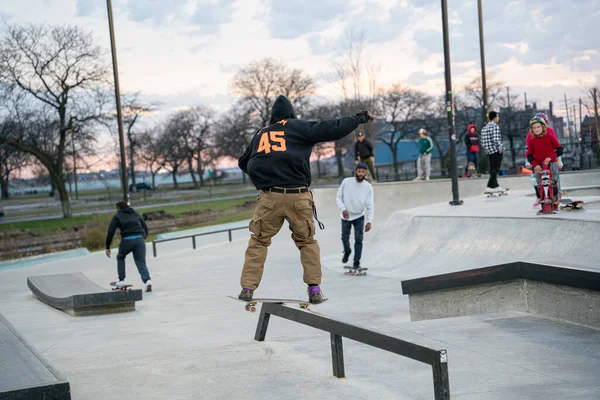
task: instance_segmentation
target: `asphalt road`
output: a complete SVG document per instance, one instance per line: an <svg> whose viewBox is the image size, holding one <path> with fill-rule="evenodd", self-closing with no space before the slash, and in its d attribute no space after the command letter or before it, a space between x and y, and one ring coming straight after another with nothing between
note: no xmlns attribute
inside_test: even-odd
<svg viewBox="0 0 600 400"><path fill-rule="evenodd" d="M182 201L175 201L145 205L135 206L135 210L140 210L164 206L169 206L185 204L198 203L242 198L252 196L254 192L249 192L247 193L199 199ZM53 219L62 217L62 212L57 212L48 214L41 215L23 216L11 217L7 215L0 217L0 224L28 221ZM98 209L85 211L79 211L73 212L73 216L89 215L93 214L109 212L116 212L115 207L103 207Z"/></svg>

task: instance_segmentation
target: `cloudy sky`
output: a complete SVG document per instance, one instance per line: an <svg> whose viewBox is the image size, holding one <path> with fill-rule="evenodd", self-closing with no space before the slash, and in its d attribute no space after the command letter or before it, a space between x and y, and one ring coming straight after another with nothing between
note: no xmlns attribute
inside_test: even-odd
<svg viewBox="0 0 600 400"><path fill-rule="evenodd" d="M332 71L332 60L344 44L349 30L365 32L366 43L365 54L381 66L378 82L383 86L395 83L409 84L437 96L444 91L440 0L113 0L122 91L141 91L147 98L163 102L166 109L198 104L211 105L223 112L234 101L229 92L229 82L238 68L251 61L274 57L315 77L319 85L318 94L324 99L338 94L326 78ZM504 81L522 100L526 91L528 100L545 105L552 100L559 114L564 112L564 93L573 105L583 96L582 88L600 80L600 47L597 36L593 34L600 19L598 0L483 0L487 68L496 80ZM77 24L93 31L99 43L108 51L110 47L105 0L5 0L0 7L0 22L20 23ZM480 73L476 0L449 0L453 83L455 91Z"/></svg>

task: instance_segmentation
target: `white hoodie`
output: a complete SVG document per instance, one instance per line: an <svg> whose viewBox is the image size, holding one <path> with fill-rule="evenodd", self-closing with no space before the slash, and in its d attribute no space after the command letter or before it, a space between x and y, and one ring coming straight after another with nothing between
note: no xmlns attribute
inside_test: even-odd
<svg viewBox="0 0 600 400"><path fill-rule="evenodd" d="M358 182L355 177L348 177L343 180L337 192L336 199L337 207L343 212L345 209L349 214L349 221L357 219L364 215L366 210L366 222L371 224L374 214L374 195L372 185L367 181ZM341 218L343 219L343 213L340 213Z"/></svg>

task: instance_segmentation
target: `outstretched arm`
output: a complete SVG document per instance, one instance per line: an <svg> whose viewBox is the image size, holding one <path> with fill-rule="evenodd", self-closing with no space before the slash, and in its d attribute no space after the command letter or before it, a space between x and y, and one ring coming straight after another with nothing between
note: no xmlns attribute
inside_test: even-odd
<svg viewBox="0 0 600 400"><path fill-rule="evenodd" d="M339 119L334 119L316 122L311 126L310 139L312 144L338 140L346 136L356 129L360 124L367 123L373 120L375 118L367 111L363 111L355 116L349 117L343 117Z"/></svg>

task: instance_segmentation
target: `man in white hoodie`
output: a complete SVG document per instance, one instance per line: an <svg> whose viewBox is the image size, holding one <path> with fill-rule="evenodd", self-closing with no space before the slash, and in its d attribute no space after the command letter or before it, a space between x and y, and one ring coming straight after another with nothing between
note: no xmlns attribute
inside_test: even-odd
<svg viewBox="0 0 600 400"><path fill-rule="evenodd" d="M342 226L342 241L344 250L343 263L347 262L351 253L350 240L350 233L353 226L355 238L353 268L360 268L360 261L362 252L363 230L367 232L370 231L374 213L374 197L372 184L365 180L367 172L367 165L360 163L356 165L354 177L345 178L342 182L337 192L336 198L337 206L341 210ZM365 223L365 209L366 211L366 226Z"/></svg>

